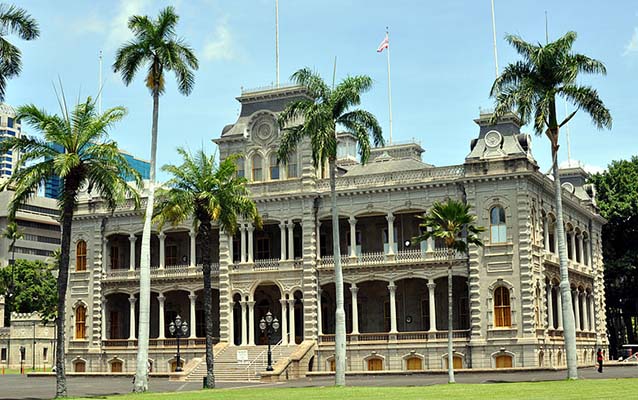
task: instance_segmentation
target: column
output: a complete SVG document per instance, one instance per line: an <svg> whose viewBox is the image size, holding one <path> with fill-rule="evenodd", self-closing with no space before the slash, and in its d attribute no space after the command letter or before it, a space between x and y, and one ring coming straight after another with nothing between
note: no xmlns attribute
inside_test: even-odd
<svg viewBox="0 0 638 400"><path fill-rule="evenodd" d="M256 345L255 344L254 337L255 328L254 330L254 309L255 301L249 301L247 302L248 308L248 344L252 346Z"/></svg>
<svg viewBox="0 0 638 400"><path fill-rule="evenodd" d="M248 335L247 322L248 306L247 301L240 301L241 309L241 345L247 345L248 343Z"/></svg>
<svg viewBox="0 0 638 400"><path fill-rule="evenodd" d="M321 250L320 252L321 247L320 245L321 241L320 230L321 222L317 220L316 227L316 259L319 260L321 259Z"/></svg>
<svg viewBox="0 0 638 400"><path fill-rule="evenodd" d="M352 284L350 289L351 293L352 311L352 334L359 334L359 327L358 304L358 292L359 288L355 285L357 284Z"/></svg>
<svg viewBox="0 0 638 400"><path fill-rule="evenodd" d="M596 331L595 308L595 299L593 295L593 294L588 295L590 305L589 310L590 320L589 329L592 333Z"/></svg>
<svg viewBox="0 0 638 400"><path fill-rule="evenodd" d="M294 221L290 220L289 220L287 224L288 234L288 238L287 242L288 248L288 259L293 261L295 256L294 251Z"/></svg>
<svg viewBox="0 0 638 400"><path fill-rule="evenodd" d="M590 245L590 240L592 239L588 239L587 242L587 263L589 267L593 269L592 258L592 253Z"/></svg>
<svg viewBox="0 0 638 400"><path fill-rule="evenodd" d="M106 308L108 300L104 297L102 297L101 308L101 337L102 341L107 339L107 327ZM1 327L4 321L0 321L0 325Z"/></svg>
<svg viewBox="0 0 638 400"><path fill-rule="evenodd" d="M102 247L102 270L103 272L107 271L107 268L111 269L110 268L110 259L109 244L108 246L109 241L108 238L104 237L102 241L103 246Z"/></svg>
<svg viewBox="0 0 638 400"><path fill-rule="evenodd" d="M582 317L581 330L583 331L587 331L588 329L587 316L586 317L587 311L585 300L585 293L579 291L578 294L579 294L580 312L580 316Z"/></svg>
<svg viewBox="0 0 638 400"><path fill-rule="evenodd" d="M191 293L188 297L190 301L190 319L191 319L189 323L190 334L189 338L193 339L197 337L196 334L196 328L197 324L196 317L196 303L197 295L193 292L191 292Z"/></svg>
<svg viewBox="0 0 638 400"><path fill-rule="evenodd" d="M544 234L544 245L546 252L549 252L550 248L550 244L549 240L550 238L549 233L549 229L551 220L550 220L549 216L546 216L545 219L544 223L545 223L543 232Z"/></svg>
<svg viewBox="0 0 638 400"><path fill-rule="evenodd" d="M393 281L388 285L390 296L390 322L391 324L390 329L390 333L397 333L396 309L396 287Z"/></svg>
<svg viewBox="0 0 638 400"><path fill-rule="evenodd" d="M164 269L165 267L165 241L166 235L164 232L160 232L158 236L159 242L159 269Z"/></svg>
<svg viewBox="0 0 638 400"><path fill-rule="evenodd" d="M295 324L295 309L294 307L295 301L294 297L288 300L289 310L288 308L289 316L289 322L290 340L290 344L295 345L296 345L296 341L295 339L296 335Z"/></svg>
<svg viewBox="0 0 638 400"><path fill-rule="evenodd" d="M317 319L318 331L318 335L322 335L323 334L322 329L322 304L321 297L322 289L319 287L317 291Z"/></svg>
<svg viewBox="0 0 638 400"><path fill-rule="evenodd" d="M429 279L427 285L428 289L429 301L429 315L430 327L429 331L432 332L436 331L436 314L435 293L435 289L436 285L432 279Z"/></svg>
<svg viewBox="0 0 638 400"><path fill-rule="evenodd" d="M427 240L427 248L426 252L429 253L430 253L434 252L435 242L433 237L431 235ZM430 230L431 232L431 228L427 228L429 232Z"/></svg>
<svg viewBox="0 0 638 400"><path fill-rule="evenodd" d="M130 257L129 270L134 272L135 268L135 250L136 237L133 233L129 235L130 247Z"/></svg>
<svg viewBox="0 0 638 400"><path fill-rule="evenodd" d="M551 282L549 282L547 286L547 305L548 325L548 329L552 329L552 331L555 327L554 325L553 312L553 298L552 294L553 290L553 286Z"/></svg>
<svg viewBox="0 0 638 400"><path fill-rule="evenodd" d="M575 263L576 257L576 249L575 242L576 244L575 237L575 231L572 230L570 234L569 233L570 239L570 244L572 257L572 261L574 261Z"/></svg>
<svg viewBox="0 0 638 400"><path fill-rule="evenodd" d="M563 329L563 321L562 300L562 295L560 287L560 285L557 285L557 307L558 319L557 317L558 324L557 329L562 331Z"/></svg>
<svg viewBox="0 0 638 400"><path fill-rule="evenodd" d="M130 309L130 313L129 324L130 325L129 332L129 340L135 340L136 338L136 314L135 309L136 299L134 295L129 296Z"/></svg>
<svg viewBox="0 0 638 400"><path fill-rule="evenodd" d="M280 244L281 250L280 261L285 261L286 259L286 226L284 221L280 221L282 222L279 224L280 230L280 238L281 246Z"/></svg>
<svg viewBox="0 0 638 400"><path fill-rule="evenodd" d="M280 323L282 335L282 344L287 346L288 342L288 334L287 323L288 311L287 305L288 303L286 299L280 299L281 309L281 319Z"/></svg>
<svg viewBox="0 0 638 400"><path fill-rule="evenodd" d="M585 264L584 255L584 243L582 234L579 234L577 238L580 244L578 254L580 262L580 264Z"/></svg>
<svg viewBox="0 0 638 400"><path fill-rule="evenodd" d="M386 217L388 224L388 251L386 255L394 255L394 241L395 243L394 236L394 222L395 218L392 212L388 212L387 216Z"/></svg>
<svg viewBox="0 0 638 400"><path fill-rule="evenodd" d="M576 331L581 331L580 320L580 306L579 293L577 289L576 289L572 291L572 300L574 304L574 309L575 323Z"/></svg>
<svg viewBox="0 0 638 400"><path fill-rule="evenodd" d="M556 224L555 223L553 240L554 244L554 252L557 256L559 251L558 248L558 233L556 228Z"/></svg>
<svg viewBox="0 0 638 400"><path fill-rule="evenodd" d="M190 240L190 261L189 266L191 267L195 267L196 263L196 240L197 232L193 229L189 232Z"/></svg>
<svg viewBox="0 0 638 400"><path fill-rule="evenodd" d="M356 251L356 219L355 217L351 217L349 218L350 230L350 257L355 257L357 256Z"/></svg>
<svg viewBox="0 0 638 400"><path fill-rule="evenodd" d="M166 300L165 296L161 293L160 293L157 298L159 306L159 332L158 339L165 339L165 300Z"/></svg>
<svg viewBox="0 0 638 400"><path fill-rule="evenodd" d="M247 259L246 252L246 227L243 223L240 226L240 248L241 246L240 253L240 263L245 263Z"/></svg>
<svg viewBox="0 0 638 400"><path fill-rule="evenodd" d="M234 239L233 235L229 234L228 235L228 241L229 261L229 265L231 265L231 267L234 262ZM220 240L223 236L221 233L220 235Z"/></svg>
<svg viewBox="0 0 638 400"><path fill-rule="evenodd" d="M255 229L252 223L249 223L247 229L248 243L248 247L247 251L248 255L247 261L248 263L252 263L254 262L253 251L253 247L254 231Z"/></svg>

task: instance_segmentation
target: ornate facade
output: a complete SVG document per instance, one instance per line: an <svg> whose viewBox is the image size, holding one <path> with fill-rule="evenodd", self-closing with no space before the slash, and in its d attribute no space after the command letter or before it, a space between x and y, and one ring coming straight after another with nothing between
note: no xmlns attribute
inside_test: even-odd
<svg viewBox="0 0 638 400"><path fill-rule="evenodd" d="M454 363L457 368L523 367L561 367L564 363L557 248L552 180L541 172L531 153L531 137L520 133L520 120L510 115L492 126L489 112L478 117L479 134L471 143L469 155L458 165L435 167L420 160L424 149L414 142L373 149L370 162L364 166L356 162L354 141L346 136L340 136L337 184L341 254L344 271L348 342L348 367L350 371L440 369L447 364L447 255L437 242L414 243L412 238L419 234L419 216L438 200L460 198L472 205L480 226L485 226L484 247L472 247L469 255L457 254L454 259ZM277 165L275 154L280 136L275 117L290 100L305 95L299 86L243 92L238 99L243 107L236 123L224 127L217 142L221 159L240 152L239 173L245 175L264 222L261 230L245 222L233 237L217 230L214 236L214 306L219 375L232 364L246 362L247 372L255 363L265 341L258 324L269 310L282 322L276 338L280 364L284 370L296 356L301 370L328 371L333 367L334 337L334 261L329 186L324 168L314 169L308 144L304 143L285 165ZM136 348L137 302L143 207L136 210L131 204L109 214L100 198L84 195L74 220L67 328L69 368L79 371L133 371ZM197 370L204 353L201 265L197 237L190 224L153 231L151 243L152 287L150 356L154 371L166 372L174 367L175 339L170 336L166 325L178 314L192 326L183 347L187 373ZM594 363L595 347L607 344L600 230L604 221L597 213L593 188L585 184L586 173L579 168L561 171L565 180L563 196L580 363Z"/></svg>

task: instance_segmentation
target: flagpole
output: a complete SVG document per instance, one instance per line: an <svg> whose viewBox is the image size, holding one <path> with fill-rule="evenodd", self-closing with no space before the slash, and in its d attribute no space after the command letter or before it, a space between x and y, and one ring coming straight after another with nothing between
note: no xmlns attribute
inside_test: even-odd
<svg viewBox="0 0 638 400"><path fill-rule="evenodd" d="M389 113L389 144L392 145L392 136L393 138L392 129L392 98L391 89L390 56L389 35L389 31L387 26L386 29L386 38L388 42L387 51L387 63L388 85L388 91Z"/></svg>
<svg viewBox="0 0 638 400"><path fill-rule="evenodd" d="M279 56L279 24L278 19L279 21L278 14L278 0L275 1L276 15L276 87L279 87L280 83L280 77Z"/></svg>
<svg viewBox="0 0 638 400"><path fill-rule="evenodd" d="M98 113L101 114L102 112L102 65L103 57L102 50L100 50L99 53L99 75L98 80L99 78L98 93Z"/></svg>
<svg viewBox="0 0 638 400"><path fill-rule="evenodd" d="M497 50L497 45L496 32L495 21L494 0L491 0L492 25L493 31L493 47L494 53L495 69L495 73L497 79L499 75L498 61Z"/></svg>

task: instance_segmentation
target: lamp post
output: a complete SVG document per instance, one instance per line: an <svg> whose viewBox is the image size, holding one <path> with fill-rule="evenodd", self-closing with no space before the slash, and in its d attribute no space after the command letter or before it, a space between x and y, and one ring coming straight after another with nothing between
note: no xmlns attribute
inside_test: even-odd
<svg viewBox="0 0 638 400"><path fill-rule="evenodd" d="M272 362L271 343L271 339L272 335L278 330L280 326L279 322L275 316L274 319L272 314L269 310L264 318L262 317L259 324L259 327L262 332L266 334L267 338L268 351L267 352L268 359L268 363L266 371L273 371Z"/></svg>
<svg viewBox="0 0 638 400"><path fill-rule="evenodd" d="M182 320L178 314L173 322L172 320L169 325L169 330L170 334L175 336L177 341L177 345L176 364L175 372L182 372L183 370L181 366L180 355L180 338L185 337L188 333L188 322Z"/></svg>

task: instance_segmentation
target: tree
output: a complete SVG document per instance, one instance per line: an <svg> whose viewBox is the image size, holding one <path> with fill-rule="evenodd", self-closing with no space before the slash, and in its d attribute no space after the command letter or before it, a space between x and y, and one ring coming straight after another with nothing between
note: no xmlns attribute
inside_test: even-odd
<svg viewBox="0 0 638 400"><path fill-rule="evenodd" d="M15 264L0 269L0 291L6 292L13 285L15 295L12 301L12 311L24 313L38 312L44 321L50 321L55 319L57 300L56 278L53 274L54 266L38 261L31 261L18 259Z"/></svg>
<svg viewBox="0 0 638 400"><path fill-rule="evenodd" d="M208 156L202 149L194 155L179 147L176 152L184 159L181 165L165 165L161 169L173 176L165 184L166 189L158 189L154 218L160 227L167 222L176 225L190 218L197 229L197 245L201 249L204 286L204 305L206 346L207 388L215 388L214 373L212 293L211 282L211 261L212 257L211 236L212 223L216 222L221 231L232 234L236 231L238 217L255 221L257 226L261 225L255 202L249 198L245 177L237 177L236 156L229 156L217 166L214 155Z"/></svg>
<svg viewBox="0 0 638 400"><path fill-rule="evenodd" d="M635 292L635 288L638 283L638 157L634 156L629 160L613 161L604 172L593 175L589 180L596 187L596 199L602 216L608 220L602 231L602 245L605 270L605 289L610 345L610 352L615 359L619 356L618 351L624 343L636 343L638 326L635 322L638 315L638 297Z"/></svg>
<svg viewBox="0 0 638 400"><path fill-rule="evenodd" d="M16 222L14 221L8 223L6 228L2 235L10 241L9 250L12 254L11 259L9 262L11 272L13 273L14 269L13 267L15 264L15 242L23 238L22 232L20 231ZM11 276L10 284L6 285L6 289L5 291L7 295L6 297L7 299L6 304L7 316L10 317L10 315L13 310L13 300L16 294L14 277L13 274Z"/></svg>
<svg viewBox="0 0 638 400"><path fill-rule="evenodd" d="M150 312L150 248L151 228L154 199L158 125L159 98L165 91L165 71L172 71L176 75L179 92L188 96L194 88L194 70L198 69L198 61L192 49L180 38L176 36L175 29L179 18L172 6L163 9L154 21L145 16L133 16L129 19L128 26L135 38L118 49L113 67L114 72L119 72L125 85L129 85L140 68L145 67L148 71L145 77L146 87L150 90L153 100L151 143L150 177L147 192L147 202L142 236L140 266L140 296L137 365L134 386L134 392L145 392L148 388L148 355Z"/></svg>
<svg viewBox="0 0 638 400"><path fill-rule="evenodd" d="M64 361L65 303L67 289L72 220L78 201L78 194L83 185L100 196L108 208L114 210L124 199L132 197L138 201L138 195L122 176L132 176L141 184L140 174L131 168L114 141L108 140L107 130L126 115L126 110L121 107L112 108L101 114L97 113L94 101L89 97L86 101L77 104L71 112L66 107L66 100L60 99L62 116L51 114L31 104L19 107L16 116L32 126L43 137L26 136L5 138L0 144L0 154L12 150L20 152L21 157L12 176L0 186L0 191L10 187L14 190L14 195L8 206L9 218L13 219L20 205L36 194L39 186L45 180L56 176L60 178L62 188L58 200L61 213L61 250L57 283L57 310L56 397L65 397L67 392Z"/></svg>
<svg viewBox="0 0 638 400"><path fill-rule="evenodd" d="M279 161L286 163L289 156L305 138L309 139L312 151L313 164L315 168L329 164L331 200L336 297L335 350L335 385L345 386L345 344L346 340L343 283L340 255L338 213L335 188L337 147L337 126L357 140L361 164L365 164L369 158L371 137L375 146L383 145L384 141L381 128L373 114L361 109L351 109L360 104L362 95L372 87L372 79L366 76L347 77L335 87L329 88L320 76L306 67L294 73L291 78L293 82L306 88L309 97L291 102L279 116L279 124L283 132L277 155Z"/></svg>
<svg viewBox="0 0 638 400"><path fill-rule="evenodd" d="M507 66L494 82L490 94L496 101L494 120L513 110L519 114L523 123L532 122L535 133L540 136L546 135L551 142L552 165L557 216L557 231L561 281L560 283L565 347L569 379L578 379L575 323L570 290L566 242L563 220L562 191L558 167L559 131L581 109L588 114L597 128L610 128L612 123L611 115L594 88L578 84L577 79L580 74L606 74L606 68L601 62L581 54L573 53L572 46L577 36L575 32L568 32L563 37L545 45L533 45L514 35L506 35L506 40L510 43L523 59ZM557 97L562 98L576 108L559 124L556 109Z"/></svg>
<svg viewBox="0 0 638 400"><path fill-rule="evenodd" d="M23 9L14 5L0 4L0 101L4 101L7 84L7 80L20 74L22 68L21 51L14 45L5 39L6 35L11 34L17 34L21 39L29 41L37 38L40 33L37 21L32 17Z"/></svg>
<svg viewBox="0 0 638 400"><path fill-rule="evenodd" d="M422 218L423 222L419 226L424 229L421 235L415 238L418 243L433 237L444 241L448 254L448 361L448 367L449 383L455 383L453 363L453 280L452 269L454 265L454 256L455 252L469 253L469 244L480 246L484 245L477 234L484 231L483 227L475 226L476 216L470 213L471 206L456 200L448 199L444 202L434 202L430 210Z"/></svg>

